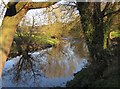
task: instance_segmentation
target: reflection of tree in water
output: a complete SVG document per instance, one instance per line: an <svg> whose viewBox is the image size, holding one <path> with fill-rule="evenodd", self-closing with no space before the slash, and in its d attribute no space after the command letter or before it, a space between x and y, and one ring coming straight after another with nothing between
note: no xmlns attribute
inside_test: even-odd
<svg viewBox="0 0 120 89"><path fill-rule="evenodd" d="M29 54L29 56L22 56L18 63L14 66L15 73L14 78L15 82L26 82L27 80L32 81L33 81L34 84L32 85L39 86L40 82L41 82L40 77L48 77L52 78L57 77L65 77L73 75L73 73L76 69L77 65L79 65L81 59L80 58L86 57L87 51L86 53L86 49L83 46L84 44L82 40L81 42L76 44L76 43L68 41L62 41L62 42L54 47L47 49L41 51L34 55L33 54ZM37 84L39 85L34 85Z"/></svg>
<svg viewBox="0 0 120 89"><path fill-rule="evenodd" d="M22 56L16 65L14 65L13 69L12 69L14 73L13 82L15 82L17 84L21 83L19 82L26 83L27 80L32 81L33 81L32 84L32 85L37 86L39 86L39 82L41 81L38 81L40 76L42 76L41 70L38 69L37 66L38 68L38 63L40 63L39 59L38 61L36 60L34 60L36 59L32 57L30 53L29 55L25 56L25 55Z"/></svg>
<svg viewBox="0 0 120 89"><path fill-rule="evenodd" d="M64 42L60 44L55 47L53 47L51 51L49 53L48 63L47 64L44 68L44 72L47 77L56 77L65 76L69 76L73 74L73 73L76 69L76 65L79 65L78 61L80 61L80 59L75 56L77 55L73 52L77 49L79 49L79 47L83 47L79 50L77 51L81 51L82 55L82 57L86 57L86 53L88 52L84 52L87 50L84 50L83 44L78 44L74 46L74 44L72 47L71 42L65 41L67 42ZM79 45L81 46L78 46ZM75 48L76 47L78 48Z"/></svg>
<svg viewBox="0 0 120 89"><path fill-rule="evenodd" d="M88 51L87 46L84 39L76 39L78 40L71 45L74 45L75 49L76 50L74 50L76 54L78 54L80 58L84 58L85 57L89 58L89 54Z"/></svg>

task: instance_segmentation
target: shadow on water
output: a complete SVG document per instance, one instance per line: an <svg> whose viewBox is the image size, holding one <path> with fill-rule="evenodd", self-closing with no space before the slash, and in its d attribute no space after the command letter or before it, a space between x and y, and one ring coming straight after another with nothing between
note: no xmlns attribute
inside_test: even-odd
<svg viewBox="0 0 120 89"><path fill-rule="evenodd" d="M10 79L13 78L15 72L11 68L11 75L7 75L8 71L4 71L3 74L3 86L8 87L28 87L33 87L35 86L40 87L38 86L45 87L52 87L59 86L64 87L67 81L68 81L74 78L73 74L81 70L87 63L87 59L89 59L89 56L86 45L84 40L79 38L62 38L60 43L54 47L50 48L37 52L35 52L31 54L34 59L33 65L34 73L35 74L33 77L33 72L30 72L33 70L24 70L20 73L21 77L21 78L17 84L15 80L14 82ZM8 85L8 81L9 79L9 83Z"/></svg>

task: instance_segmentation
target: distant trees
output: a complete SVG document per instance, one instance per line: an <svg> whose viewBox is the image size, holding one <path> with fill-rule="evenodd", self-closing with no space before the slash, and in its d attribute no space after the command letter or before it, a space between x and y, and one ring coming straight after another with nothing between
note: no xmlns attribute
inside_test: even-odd
<svg viewBox="0 0 120 89"><path fill-rule="evenodd" d="M41 42L37 41L41 39L36 39L35 37L40 35L41 34L37 33L37 28L39 28L35 26L35 17L33 17L32 19L32 23L33 22L31 26L26 26L26 24L27 24L25 20L23 20L22 24L25 24L22 26L18 26L16 32L15 37L14 35L13 46L13 51L11 50L14 56L16 55L14 54L19 55L23 55L24 57L24 55L28 56L28 53L33 51L37 49L40 49L39 46L40 48L40 44L39 43ZM26 53L26 54L23 53L27 52ZM17 54L16 52L17 50Z"/></svg>

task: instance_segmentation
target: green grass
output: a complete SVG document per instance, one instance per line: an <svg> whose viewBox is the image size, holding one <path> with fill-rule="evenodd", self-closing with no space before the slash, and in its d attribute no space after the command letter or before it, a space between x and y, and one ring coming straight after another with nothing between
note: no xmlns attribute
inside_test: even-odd
<svg viewBox="0 0 120 89"><path fill-rule="evenodd" d="M29 38L29 35L25 33L26 34L21 34L22 38L26 39L30 39L32 42L36 42L40 44L49 44L54 45L58 43L60 41L58 39L54 39L48 36L44 35L31 35ZM19 38L20 37L16 34L15 33L15 38Z"/></svg>

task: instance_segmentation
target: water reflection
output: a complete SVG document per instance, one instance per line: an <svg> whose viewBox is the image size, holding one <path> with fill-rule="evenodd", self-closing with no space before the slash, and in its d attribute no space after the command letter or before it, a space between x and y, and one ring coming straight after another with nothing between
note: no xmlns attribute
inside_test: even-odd
<svg viewBox="0 0 120 89"><path fill-rule="evenodd" d="M80 64L80 62L84 59L88 59L88 53L87 48L85 44L84 40L69 38L63 38L63 39L60 44L56 45L56 46L45 51L44 52L46 53L40 53L38 59L46 61L45 60L47 61L45 62L41 62L40 66L41 65L40 69L41 67L42 69L42 70L46 77L52 78L59 77L63 77L72 76L75 71ZM42 56L40 55L43 54ZM46 54L47 52L47 56Z"/></svg>
<svg viewBox="0 0 120 89"><path fill-rule="evenodd" d="M65 46L62 44L60 44L53 48L49 53L50 54L48 60L48 64L47 62L45 69L44 67L44 72L47 77L59 77L63 76L65 77L71 75L72 75L73 72L76 68L76 61L77 61L75 57L75 55L73 51L73 49L74 48L70 47L70 43L66 43L68 44L65 44Z"/></svg>
<svg viewBox="0 0 120 89"><path fill-rule="evenodd" d="M21 79L19 83L15 84L14 85L11 81L11 86L18 86L16 87L25 86L35 86L40 87L38 86L46 87L63 86L65 86L65 83L73 78L73 73L77 72L77 71L81 70L81 69L85 64L83 62L87 63L86 62L85 60L89 58L89 57L86 45L83 39L65 38L64 38L60 41L62 42L54 47L50 48L37 52L32 53L32 57L36 60L32 61L33 63L34 74L38 75L39 74L41 75L39 76L33 76L33 74L32 70L28 71L25 71L25 70L21 72L21 75L23 79ZM4 86L8 87L9 86L5 83L9 81L7 79L10 79L10 77L8 78L8 77L6 78L7 75L3 75L3 86ZM13 77L14 73L15 72L11 72L11 76ZM10 85L10 80L9 83ZM32 76L34 77L31 77Z"/></svg>

